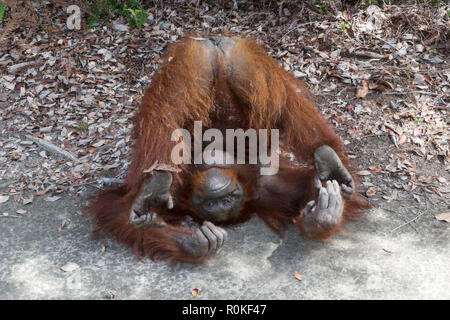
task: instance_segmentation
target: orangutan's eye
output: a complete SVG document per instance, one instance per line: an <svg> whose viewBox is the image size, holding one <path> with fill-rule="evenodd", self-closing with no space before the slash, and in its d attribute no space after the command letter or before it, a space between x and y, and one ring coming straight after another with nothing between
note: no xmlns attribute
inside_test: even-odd
<svg viewBox="0 0 450 320"><path fill-rule="evenodd" d="M227 196L222 200L224 204L230 204L234 201L233 200L232 196L229 195Z"/></svg>
<svg viewBox="0 0 450 320"><path fill-rule="evenodd" d="M215 203L215 202L211 200L207 200L204 204L204 206L208 209L210 209L214 207Z"/></svg>

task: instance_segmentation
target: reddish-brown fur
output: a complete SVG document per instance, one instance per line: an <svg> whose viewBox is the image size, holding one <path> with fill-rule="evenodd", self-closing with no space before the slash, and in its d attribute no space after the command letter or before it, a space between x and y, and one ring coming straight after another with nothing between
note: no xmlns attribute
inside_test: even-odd
<svg viewBox="0 0 450 320"><path fill-rule="evenodd" d="M177 143L170 141L172 131L177 128L185 128L192 132L194 120L202 121L204 128L280 129L280 138L284 151L291 152L295 157L295 161L281 158L279 174L272 176L258 176L258 169L250 165L234 165L236 173L246 192L246 200L240 216L235 220L226 223L235 223L246 220L254 213L258 214L272 229L281 234L285 226L294 220L302 233L302 209L309 200L317 200L317 190L313 185L314 168L313 155L317 147L327 144L334 149L346 167L350 166L342 142L316 108L309 93L304 84L282 68L265 53L264 49L251 39L234 39L234 44L226 43L222 49L215 46L208 40L198 40L188 37L170 46L161 67L155 74L134 120L134 152L125 183L118 187L102 191L94 197L88 206L87 211L95 214L96 231L100 229L115 236L119 241L133 248L138 256L143 252L153 259L199 262L205 259L188 255L177 244L178 235L192 232L179 226L187 214L199 220L190 209L188 196L193 189L201 183L202 178L193 165L180 165L181 173L175 174L171 191L175 198L175 207L170 211L161 207L158 212L168 225L162 228L152 227L136 231L128 221L129 211L135 196L143 182L149 178L143 171L153 165L155 161L172 165L170 157L172 148ZM345 202L344 216L341 223L356 217L367 204L356 192L350 200ZM339 224L334 230L319 232L309 236L316 239L325 239L341 229Z"/></svg>

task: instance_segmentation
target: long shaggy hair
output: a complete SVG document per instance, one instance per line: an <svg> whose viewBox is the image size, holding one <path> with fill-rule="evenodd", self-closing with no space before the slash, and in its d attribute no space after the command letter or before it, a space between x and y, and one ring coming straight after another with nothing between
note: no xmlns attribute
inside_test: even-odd
<svg viewBox="0 0 450 320"><path fill-rule="evenodd" d="M310 199L317 199L317 192L312 183L314 174L313 155L317 147L326 144L334 149L346 167L350 166L342 142L314 105L312 97L303 83L287 72L252 39L205 38L187 37L170 45L159 70L155 73L134 119L133 139L134 143L132 160L124 184L100 192L92 198L85 210L95 216L95 229L111 234L119 241L132 248L139 257L143 252L151 258L198 262L205 259L191 256L182 250L178 244L179 235L191 232L181 227L180 223L186 215L195 215L190 209L187 201L183 200L202 176L196 176L195 166L180 165L181 172L175 174L171 192L177 196L175 208L170 211L161 207L157 213L167 222L167 226L162 228L150 227L143 230L135 230L128 220L131 205L142 184L149 177L143 172L157 162L171 165L171 151L177 142L170 141L173 130L183 128L193 133L193 121L201 121L204 127L255 129L276 128L280 130L282 146L295 156L295 161L285 161L271 183L277 185L270 193L257 196L258 185L265 182L257 182L257 170L247 165L237 166L238 179L242 180L246 194L246 200L239 218L232 223L247 220L254 211L275 231L281 234L285 225L294 221L302 232L300 210ZM355 192L351 201L346 201L343 223L358 216L362 209L369 205ZM340 225L331 231L319 232L314 238L324 240L340 229Z"/></svg>

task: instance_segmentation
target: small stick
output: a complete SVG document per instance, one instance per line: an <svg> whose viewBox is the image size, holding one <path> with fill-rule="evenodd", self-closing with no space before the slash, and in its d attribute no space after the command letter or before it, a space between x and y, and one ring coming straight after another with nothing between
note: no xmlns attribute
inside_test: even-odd
<svg viewBox="0 0 450 320"><path fill-rule="evenodd" d="M395 228L392 230L390 231L393 232L402 227L405 226L414 221L424 214L425 212L425 211L423 212L412 219Z"/></svg>
<svg viewBox="0 0 450 320"><path fill-rule="evenodd" d="M104 177L106 178L101 178L101 180L106 186L119 185L123 184L125 181L124 179L114 178L110 178Z"/></svg>
<svg viewBox="0 0 450 320"><path fill-rule="evenodd" d="M395 47L391 44L385 40L380 37L376 35L372 34L372 36L388 45L392 48L395 49Z"/></svg>
<svg viewBox="0 0 450 320"><path fill-rule="evenodd" d="M406 92L385 92L382 94L391 95L400 95L413 94L411 93L418 94L423 94L427 95L438 96L442 94L429 92L423 91L408 91Z"/></svg>
<svg viewBox="0 0 450 320"><path fill-rule="evenodd" d="M73 161L78 161L78 158L72 153L68 151L62 149L45 140L44 140L30 135L26 135L27 139L28 139L34 142L45 150L51 153L58 154L67 158L68 158Z"/></svg>
<svg viewBox="0 0 450 320"><path fill-rule="evenodd" d="M0 216L0 217L9 218L21 218L21 216L13 215L5 214L7 215L3 214L1 215Z"/></svg>

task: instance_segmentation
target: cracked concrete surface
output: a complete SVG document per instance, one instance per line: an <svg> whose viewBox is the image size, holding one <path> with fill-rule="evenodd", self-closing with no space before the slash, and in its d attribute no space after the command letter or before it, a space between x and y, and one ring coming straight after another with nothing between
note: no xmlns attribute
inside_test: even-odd
<svg viewBox="0 0 450 320"><path fill-rule="evenodd" d="M66 195L56 202L46 202L43 197L35 198L34 202L26 207L28 212L19 217L0 217L0 299L105 299L114 291L116 299L450 299L450 241L449 224L435 219L431 214L421 216L417 221L393 231L405 222L398 215L376 209L369 212L363 220L346 225L347 235L338 235L331 241L322 243L304 239L292 228L287 231L284 240L280 240L264 223L257 218L236 227L228 227L229 241L216 257L203 264L179 264L173 267L164 262L153 262L148 259L138 261L130 250L123 247L110 238L92 235L90 219L77 214L84 202ZM0 213L7 212L12 215L23 206L10 200L0 205ZM77 263L81 267L73 272L64 272L59 268L68 262ZM190 291L194 288L200 288L200 295L193 298ZM296 270L304 279L299 282L294 276ZM64 229L57 231L63 221L67 221Z"/></svg>

